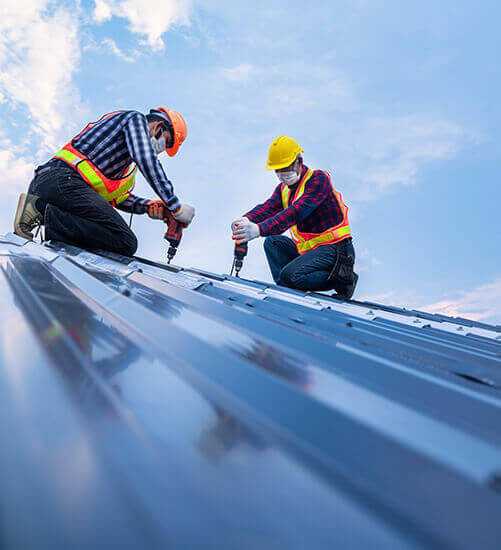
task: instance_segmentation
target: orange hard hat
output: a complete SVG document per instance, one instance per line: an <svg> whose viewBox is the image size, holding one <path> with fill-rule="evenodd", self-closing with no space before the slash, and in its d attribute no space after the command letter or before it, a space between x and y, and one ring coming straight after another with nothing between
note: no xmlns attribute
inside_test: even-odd
<svg viewBox="0 0 501 550"><path fill-rule="evenodd" d="M186 123L184 119L180 113L176 111L162 107L158 107L158 110L166 114L171 122L173 130L174 136L174 142L171 148L166 148L167 154L172 157L177 153L179 148L186 138L187 136L187 127Z"/></svg>

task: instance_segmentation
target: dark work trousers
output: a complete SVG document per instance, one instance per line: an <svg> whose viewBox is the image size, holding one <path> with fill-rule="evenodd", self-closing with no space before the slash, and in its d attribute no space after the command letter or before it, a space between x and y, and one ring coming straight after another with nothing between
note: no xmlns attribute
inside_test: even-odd
<svg viewBox="0 0 501 550"><path fill-rule="evenodd" d="M343 293L343 287L328 278L336 262L336 251L337 245L323 245L300 255L293 240L285 236L279 235L265 237L264 248L273 278L276 284L287 287L306 291L335 289L338 293ZM351 241L348 247L349 253L355 257L355 252Z"/></svg>
<svg viewBox="0 0 501 550"><path fill-rule="evenodd" d="M37 196L47 203L44 214L45 240L57 240L82 248L95 248L107 250L131 257L137 249L137 239L120 214L89 185L82 178L75 170L62 161L58 160L53 160L48 163L37 168L28 192Z"/></svg>

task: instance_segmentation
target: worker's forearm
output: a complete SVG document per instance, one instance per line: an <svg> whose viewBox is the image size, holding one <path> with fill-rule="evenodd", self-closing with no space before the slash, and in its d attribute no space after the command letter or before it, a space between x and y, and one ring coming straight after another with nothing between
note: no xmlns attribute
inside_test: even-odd
<svg viewBox="0 0 501 550"><path fill-rule="evenodd" d="M245 217L254 223L258 223L270 217L270 214L266 212L260 211L259 212L259 208L263 205L257 205L257 206L248 212L243 215L243 217Z"/></svg>
<svg viewBox="0 0 501 550"><path fill-rule="evenodd" d="M297 224L296 211L293 206L292 206L257 224L259 228L261 236L279 235L291 227Z"/></svg>
<svg viewBox="0 0 501 550"><path fill-rule="evenodd" d="M133 195L130 195L129 197L117 205L116 208L127 213L142 214L146 213L147 205L150 201Z"/></svg>
<svg viewBox="0 0 501 550"><path fill-rule="evenodd" d="M325 189L321 188L317 193L310 189L297 201L287 208L279 212L279 213L264 220L259 223L260 232L262 236L276 235L284 232L291 227L302 221L312 214L313 211L320 207L325 199Z"/></svg>
<svg viewBox="0 0 501 550"><path fill-rule="evenodd" d="M150 185L157 195L164 203L171 212L174 212L180 209L181 203L178 198L174 193L173 185L166 177L160 164L158 162L162 176L158 177L158 173L157 169L150 171L148 167L139 167L145 177L148 181Z"/></svg>
<svg viewBox="0 0 501 550"><path fill-rule="evenodd" d="M179 211L181 207L181 203L177 196L175 195L173 190L172 185L168 179L170 185L170 189L168 189L164 186L157 186L151 182L151 185L157 195L166 205L168 209L172 212Z"/></svg>
<svg viewBox="0 0 501 550"><path fill-rule="evenodd" d="M274 208L266 207L266 203L258 205L257 206L242 216L247 218L254 223L259 223L272 217L280 212L280 208Z"/></svg>

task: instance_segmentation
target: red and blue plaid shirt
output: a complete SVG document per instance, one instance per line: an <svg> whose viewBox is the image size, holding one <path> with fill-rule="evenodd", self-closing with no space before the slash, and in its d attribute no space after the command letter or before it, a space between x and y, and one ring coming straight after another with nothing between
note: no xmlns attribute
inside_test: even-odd
<svg viewBox="0 0 501 550"><path fill-rule="evenodd" d="M321 233L341 223L343 219L343 211L334 193L327 173L320 170L315 170L310 178L306 183L304 193L295 203L291 204L300 182L290 187L289 202L288 208L284 209L282 203L281 184L276 187L271 197L263 203L258 205L244 215L251 221L258 224L261 236L275 235L283 233L292 226L297 225L299 232L310 233ZM303 166L302 178L306 172L308 168Z"/></svg>

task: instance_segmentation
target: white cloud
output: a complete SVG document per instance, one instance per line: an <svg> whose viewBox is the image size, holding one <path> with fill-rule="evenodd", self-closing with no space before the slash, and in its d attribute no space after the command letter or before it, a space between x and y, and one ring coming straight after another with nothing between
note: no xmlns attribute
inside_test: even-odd
<svg viewBox="0 0 501 550"><path fill-rule="evenodd" d="M373 200L396 186L415 184L422 167L431 162L451 158L470 140L461 126L433 113L419 113L378 115L376 108L360 99L350 79L333 65L329 57L313 63L298 60L293 64L285 63L264 68L247 64L221 69L227 81L245 84L245 102L241 93L232 92L233 88L219 90L219 94L224 97L227 108L235 112L242 126L248 121L263 120L261 127L276 127L278 132L296 137L305 150L305 161L336 173L337 178L349 191L350 202Z"/></svg>
<svg viewBox="0 0 501 550"><path fill-rule="evenodd" d="M337 167L345 173L357 186L357 199L372 199L377 197L380 193L397 184L404 185L415 184L419 169L427 162L450 158L462 148L465 137L463 129L458 125L428 114L414 114L405 116L371 117L364 118L357 117L358 121L341 127L339 132L343 139L333 141L333 147L337 154Z"/></svg>
<svg viewBox="0 0 501 550"><path fill-rule="evenodd" d="M4 2L0 9L0 92L5 100L14 108L22 107L28 109L30 128L42 137L42 147L51 152L59 145L58 133L71 114L75 113L79 107L79 97L72 83L72 78L78 67L80 52L78 29L79 9L76 5L55 6L47 0L26 0L22 2Z"/></svg>
<svg viewBox="0 0 501 550"><path fill-rule="evenodd" d="M112 19L112 12L111 8L109 4L106 0L95 0L95 8L93 14L95 21L100 23Z"/></svg>
<svg viewBox="0 0 501 550"><path fill-rule="evenodd" d="M256 69L250 64L241 64L234 67L230 68L223 69L223 73L226 79L232 82L242 82L246 81L255 73Z"/></svg>
<svg viewBox="0 0 501 550"><path fill-rule="evenodd" d="M0 133L0 165L4 174L8 179L1 189L5 200L14 199L18 196L20 192L25 191L30 180L33 174L33 159L24 157L20 155L19 148L14 145L11 141Z"/></svg>
<svg viewBox="0 0 501 550"><path fill-rule="evenodd" d="M471 290L456 292L431 303L414 291L402 292L392 290L381 294L357 296L357 299L425 311L433 314L437 313L452 317L462 317L474 320L497 324L501 324L501 277L489 283L481 285Z"/></svg>
<svg viewBox="0 0 501 550"><path fill-rule="evenodd" d="M413 308L420 309L419 305L423 303L423 297L417 294L415 290L414 289L406 291L398 290L400 291L393 290L377 293L365 294L367 293L356 294L355 299L362 301L366 301L398 307L409 309ZM365 274L363 278L359 281L359 285L367 279L367 274ZM355 265L355 271L359 274L358 264Z"/></svg>
<svg viewBox="0 0 501 550"><path fill-rule="evenodd" d="M421 309L433 313L438 313L450 316L455 316L465 317L474 320L483 320L497 323L501 323L501 277L489 283L482 285L468 291L461 291L451 298L447 298L433 303L421 306Z"/></svg>
<svg viewBox="0 0 501 550"><path fill-rule="evenodd" d="M78 3L56 4L50 0L25 0L17 2L3 2L0 6L0 101L2 105L2 127L0 131L0 163L7 179L3 189L7 199L2 206L2 232L12 230L12 219L18 194L26 190L37 163L53 154L80 122L82 112L79 95L72 80L78 68L80 56L79 22L81 13Z"/></svg>
<svg viewBox="0 0 501 550"><path fill-rule="evenodd" d="M128 19L130 31L147 37L143 43L155 50L161 50L165 47L161 36L171 27L175 25L188 25L191 8L192 0L163 0L159 2L155 0L95 0L95 7L93 15L96 22L102 22L108 20L113 16Z"/></svg>
<svg viewBox="0 0 501 550"><path fill-rule="evenodd" d="M350 80L327 60L311 63L296 58L295 61L258 67L248 64L242 64L235 67L223 70L227 79L235 81L244 81L248 84L245 109L250 117L257 116L265 118L270 121L291 119L296 120L304 127L303 117L310 115L309 124L318 124L325 123L326 117L331 117L333 113L346 113L358 108L357 102Z"/></svg>
<svg viewBox="0 0 501 550"><path fill-rule="evenodd" d="M383 265L383 262L370 251L366 247L362 247L356 250L356 265L355 269L358 274L365 272Z"/></svg>
<svg viewBox="0 0 501 550"><path fill-rule="evenodd" d="M130 63L134 62L137 58L133 55L128 55L123 52L117 45L113 39L107 38L103 40L103 45L109 47L109 48L113 54L127 62Z"/></svg>
<svg viewBox="0 0 501 550"><path fill-rule="evenodd" d="M114 55L128 63L132 63L136 61L139 56L139 52L136 50L131 54L127 54L121 49L119 47L113 39L109 38L105 38L99 44L92 41L85 45L84 52L96 52L110 54Z"/></svg>
<svg viewBox="0 0 501 550"><path fill-rule="evenodd" d="M33 176L34 164L34 160L30 155L26 155L24 146L12 142L0 127L0 164L5 180L2 186L2 190L3 200L0 205L0 233L5 233L12 230L13 219L18 196L22 192L26 190L30 181Z"/></svg>

